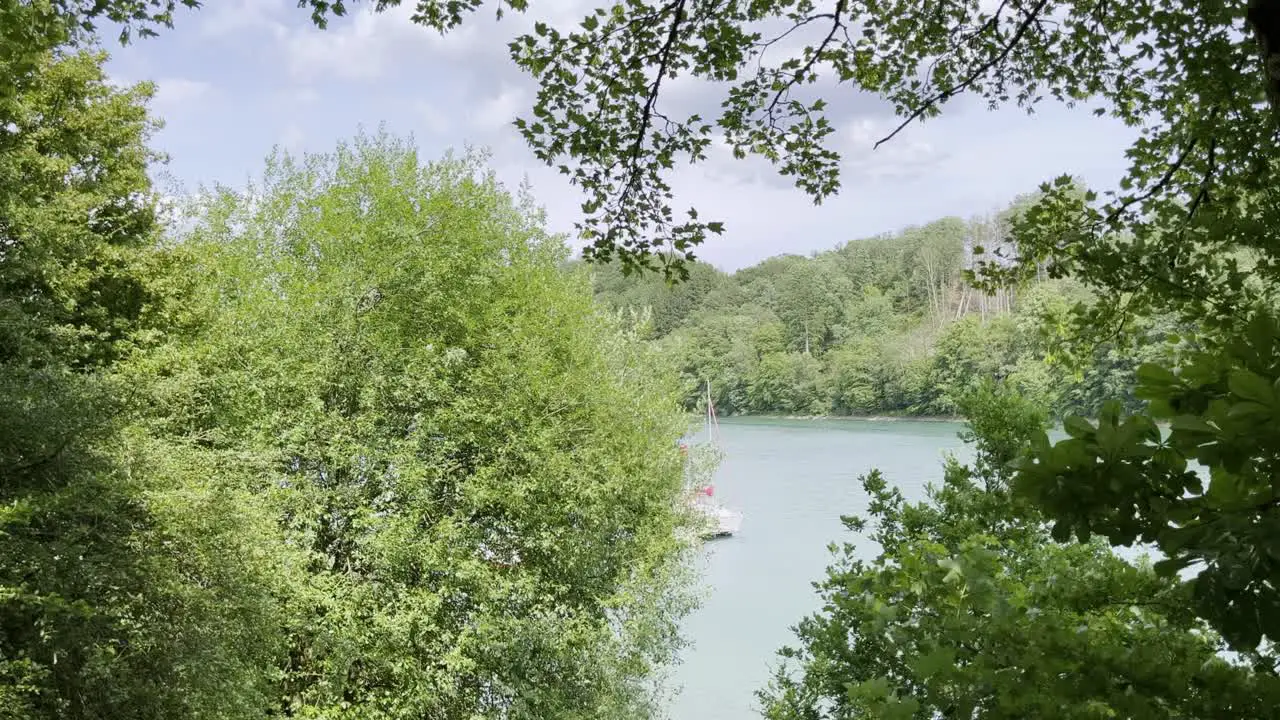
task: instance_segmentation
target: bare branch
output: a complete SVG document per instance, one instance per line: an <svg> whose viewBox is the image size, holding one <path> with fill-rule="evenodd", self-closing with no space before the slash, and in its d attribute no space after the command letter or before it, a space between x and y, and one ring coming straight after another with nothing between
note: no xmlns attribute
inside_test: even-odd
<svg viewBox="0 0 1280 720"><path fill-rule="evenodd" d="M969 88L993 68L1003 63L1028 30L1035 22L1038 15L1044 8L1049 0L1040 0L1037 4L1029 11L1008 42L997 56L977 67L959 83L937 92L925 101L889 134L875 143L874 149L892 139L910 124L920 118L938 104Z"/></svg>
<svg viewBox="0 0 1280 720"><path fill-rule="evenodd" d="M1187 221L1192 220L1202 204L1209 200L1209 189L1216 171L1216 158L1217 142L1214 138L1209 144L1207 167L1197 192L1188 209L1187 216Z"/></svg>
<svg viewBox="0 0 1280 720"><path fill-rule="evenodd" d="M681 25L684 20L685 0L677 0L673 5L674 13L666 39L658 55L658 66L655 78L651 86L642 111L635 139L627 154L628 175L617 203L617 207L624 207L639 180L639 168L645 140L654 118L654 109L659 95L662 82L672 60Z"/></svg>
<svg viewBox="0 0 1280 720"><path fill-rule="evenodd" d="M1192 150L1198 145L1198 139L1192 138L1166 170L1159 180L1147 189L1146 193L1129 197L1107 216L1104 222L1109 225L1114 222L1126 211L1135 204L1149 199L1162 190L1171 182L1174 175L1181 169Z"/></svg>
<svg viewBox="0 0 1280 720"><path fill-rule="evenodd" d="M836 15L831 13L822 13L809 16L797 22L789 29L777 36L767 41L754 43L756 47L760 48L762 53L777 43L788 37L794 32L814 22L824 19L836 19Z"/></svg>
<svg viewBox="0 0 1280 720"><path fill-rule="evenodd" d="M790 80L776 92L766 111L767 115L772 119L777 106L781 99L789 93L812 69L821 57L834 38L836 34L844 25L841 18L847 7L847 0L838 0L835 11L827 16L833 19L831 28L827 35L808 59L806 63L795 72Z"/></svg>
<svg viewBox="0 0 1280 720"><path fill-rule="evenodd" d="M68 435L49 453L43 456L26 463L13 466L4 471L6 475L23 473L36 469L53 461L65 450L74 436Z"/></svg>

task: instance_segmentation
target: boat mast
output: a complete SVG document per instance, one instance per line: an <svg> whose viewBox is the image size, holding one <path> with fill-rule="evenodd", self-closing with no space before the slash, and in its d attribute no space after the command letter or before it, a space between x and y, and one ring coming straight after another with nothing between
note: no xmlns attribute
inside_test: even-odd
<svg viewBox="0 0 1280 720"><path fill-rule="evenodd" d="M715 444L718 434L718 422L713 403L709 380L705 381L706 387L706 392L705 396L706 404L706 420L708 439L708 443Z"/></svg>
<svg viewBox="0 0 1280 720"><path fill-rule="evenodd" d="M709 379L705 381L706 393L706 411L707 417L706 421L708 437L708 443L713 443L712 430L712 414L711 397Z"/></svg>

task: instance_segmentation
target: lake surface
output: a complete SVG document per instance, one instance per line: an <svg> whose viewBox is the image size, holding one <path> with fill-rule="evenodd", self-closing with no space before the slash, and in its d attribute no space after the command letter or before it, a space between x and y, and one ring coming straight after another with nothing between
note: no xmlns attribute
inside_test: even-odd
<svg viewBox="0 0 1280 720"><path fill-rule="evenodd" d="M720 440L726 456L714 480L716 498L746 514L740 534L706 544L701 563L704 603L685 623L685 636L692 642L672 678L679 691L669 710L672 720L748 720L759 716L755 691L765 686L777 664L776 649L793 641L792 625L821 606L812 582L821 579L829 560L828 543L853 539L840 522L841 514L863 514L867 505L857 478L876 467L910 499L922 498L926 484L940 482L946 452L966 462L972 454L957 437L961 424L944 422L732 419L720 422Z"/></svg>

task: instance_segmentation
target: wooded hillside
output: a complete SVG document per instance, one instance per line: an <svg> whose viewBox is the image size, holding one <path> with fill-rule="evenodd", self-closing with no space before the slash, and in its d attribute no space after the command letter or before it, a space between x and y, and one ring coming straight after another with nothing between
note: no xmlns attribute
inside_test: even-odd
<svg viewBox="0 0 1280 720"><path fill-rule="evenodd" d="M618 263L593 269L597 297L618 312L648 312L651 337L676 358L685 376L690 404L696 404L709 380L717 407L723 413L951 415L955 412L956 392L985 377L1001 380L1063 412L1094 413L1105 398L1130 394L1136 365L1161 356L1163 339L1174 330L1172 321L1130 318L1130 326L1145 337L1138 352L1122 351L1110 343L1100 343L1089 358L1063 358L1056 351L1071 307L1094 299L1078 282L1052 278L1043 270L1023 286L986 292L972 287L965 275L980 263L1007 263L1013 252L1007 239L1010 220L1033 199L1025 195L1000 212L966 219L948 217L893 233L852 241L813 256L779 255L730 274L703 263L692 264L688 281L673 285L654 275L625 274Z"/></svg>

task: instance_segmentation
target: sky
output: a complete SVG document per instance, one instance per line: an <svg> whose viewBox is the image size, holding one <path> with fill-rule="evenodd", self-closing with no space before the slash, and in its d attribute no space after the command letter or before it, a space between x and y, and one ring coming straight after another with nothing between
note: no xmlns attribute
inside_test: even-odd
<svg viewBox="0 0 1280 720"><path fill-rule="evenodd" d="M103 43L112 56L107 66L115 82L155 81L159 89L152 108L166 123L153 142L171 158L158 177L166 191L178 193L217 183L240 186L259 174L272 148L324 153L362 128L412 136L426 158L469 146L489 148L493 169L510 189L527 179L553 230L569 233L580 214L581 193L529 151L511 122L530 111L536 86L507 56L507 43L539 18L565 28L596 4L590 0L544 0L531 15L495 19L490 4L446 36L412 24L408 7L376 14L364 3L319 31L293 0L207 0L204 9L179 12L173 30L122 47L109 36ZM1065 173L1082 177L1095 189L1113 188L1127 165L1124 155L1134 131L1088 111L1045 104L1033 116L1015 107L992 111L977 99L949 104L940 117L908 128L878 150L872 145L898 123L889 105L846 86L819 87L831 104L830 118L837 131L833 142L842 155L842 191L819 206L761 159L735 160L722 149L698 165L679 167L673 177L677 208L697 207L701 217L725 221L725 234L708 240L696 255L729 272L781 253L809 254L847 242L953 215L965 217L996 211L1042 182ZM667 101L675 110L717 104L719 89L681 80L673 83Z"/></svg>

